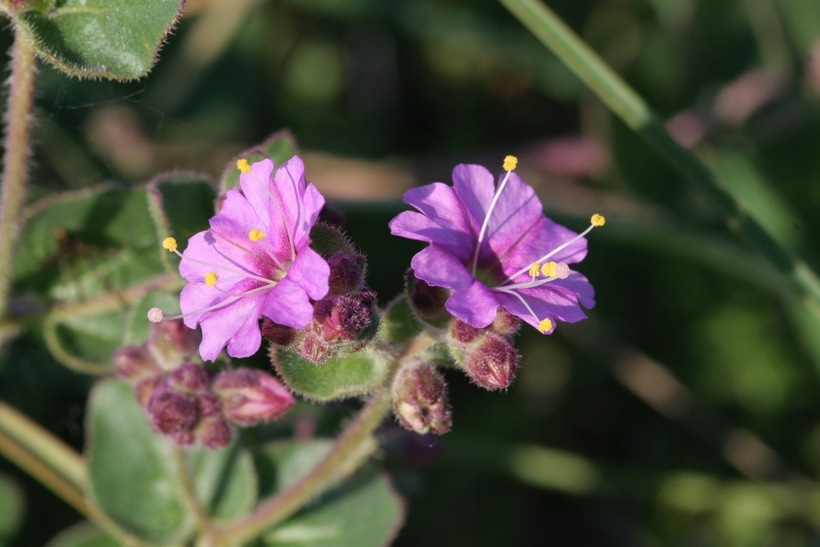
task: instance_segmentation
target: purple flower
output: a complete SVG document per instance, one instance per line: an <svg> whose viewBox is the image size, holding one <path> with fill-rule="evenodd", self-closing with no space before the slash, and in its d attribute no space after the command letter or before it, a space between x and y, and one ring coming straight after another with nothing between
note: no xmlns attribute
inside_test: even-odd
<svg viewBox="0 0 820 547"><path fill-rule="evenodd" d="M252 165L241 159L236 165L241 171L239 188L228 190L220 211L210 221L210 229L190 237L179 267L180 273L188 282L181 294L180 305L185 324L190 328L202 327L202 341L199 348L202 359L213 361L227 344L227 353L235 358L253 355L261 346L260 317L266 317L279 324L300 329L310 323L313 313L312 300L322 299L328 292L329 266L310 246L309 234L324 204L324 199L313 184L306 184L302 159L295 156L274 172L273 162L267 159ZM162 245L170 251L176 251L176 242L170 237Z"/></svg>
<svg viewBox="0 0 820 547"><path fill-rule="evenodd" d="M504 161L505 173L496 188L492 175L482 166L460 164L453 171L453 186L436 183L408 190L403 201L419 210L402 212L390 222L391 234L431 244L413 257L411 264L415 276L432 286L450 289L452 293L446 302L447 311L477 329L491 325L500 306L545 333L552 333L557 321L576 322L586 317L580 306L594 307L594 290L583 275L570 269L568 265L579 262L586 256L587 244L584 236L595 226L603 225L604 217L593 214L590 227L580 235L544 217L542 206L533 189L512 172L518 161L510 155Z"/></svg>

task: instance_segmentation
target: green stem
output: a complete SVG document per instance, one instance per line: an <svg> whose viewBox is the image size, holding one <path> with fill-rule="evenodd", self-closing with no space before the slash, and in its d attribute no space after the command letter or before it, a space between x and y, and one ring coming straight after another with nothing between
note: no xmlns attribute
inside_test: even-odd
<svg viewBox="0 0 820 547"><path fill-rule="evenodd" d="M716 210L724 217L729 228L756 245L785 276L797 290L813 304L814 312L820 314L820 280L807 264L779 243L745 211L735 199L724 190L712 172L691 153L671 137L660 120L641 97L590 48L549 8L537 0L499 0L511 12L572 71L628 126L639 134L711 201Z"/></svg>
<svg viewBox="0 0 820 547"><path fill-rule="evenodd" d="M176 469L176 474L179 479L183 496L194 514L200 534L200 539L199 544L209 545L213 544L212 537L213 524L206 510L202 505L197 495L195 486L189 463L184 450L178 447L173 447L173 462Z"/></svg>
<svg viewBox="0 0 820 547"><path fill-rule="evenodd" d="M6 115L7 122L4 141L5 153L2 180L0 184L0 317L4 316L7 310L12 273L12 256L18 235L20 210L24 200L27 181L30 150L31 120L35 84L36 60L34 46L21 28L16 26L11 57L11 68L10 87Z"/></svg>

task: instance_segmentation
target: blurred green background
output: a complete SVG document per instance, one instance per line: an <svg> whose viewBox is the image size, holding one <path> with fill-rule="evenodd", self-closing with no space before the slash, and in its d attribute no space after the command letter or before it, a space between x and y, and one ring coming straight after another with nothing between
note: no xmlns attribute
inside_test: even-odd
<svg viewBox="0 0 820 547"><path fill-rule="evenodd" d="M411 185L447 180L455 163L479 162L498 172L505 154L519 155L519 173L539 191L548 215L580 232L594 211L607 216L607 226L590 234L590 255L579 268L596 286L597 304L588 323L560 326L551 338L525 331L519 339L523 362L518 378L507 393L486 393L449 370L454 430L442 438L418 438L389 423L383 428L384 460L408 502L407 520L396 545L747 546L820 545L820 404L820 322L755 251L729 233L710 205L623 125L499 4L488 0L189 0L186 16L167 42L151 75L135 83L80 82L42 66L38 86L32 197L107 181L135 184L168 169L188 169L217 177L230 157L281 128L290 128L304 152L309 175L346 216L348 232L369 257L369 279L384 304L400 291L403 272L419 245L390 238L386 223L401 208L400 195ZM548 4L654 107L675 137L709 163L735 197L785 245L818 269L820 214L820 1L806 0L554 0ZM32 339L21 338L0 357L0 397L15 404L75 447L81 447L84 400L92 379L57 366ZM0 508L0 544L39 545L80 517L4 461L0 463L0 499L25 498L25 514L19 523Z"/></svg>

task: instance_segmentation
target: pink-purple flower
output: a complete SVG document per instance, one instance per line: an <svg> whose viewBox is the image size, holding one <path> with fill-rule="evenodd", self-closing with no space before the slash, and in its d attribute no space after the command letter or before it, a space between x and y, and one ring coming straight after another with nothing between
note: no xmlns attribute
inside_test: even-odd
<svg viewBox="0 0 820 547"><path fill-rule="evenodd" d="M298 328L306 327L313 315L313 301L321 299L328 293L329 267L324 259L309 247L309 235L324 204L324 199L313 184L306 183L303 162L297 155L274 171L274 163L267 159L250 165L244 159L236 163L241 172L238 188L227 192L220 211L210 221L210 229L190 237L179 267L180 273L188 282L181 293L180 306L185 324L190 328L202 327L202 341L199 348L202 359L213 361L226 346L228 354L236 358L253 355L261 346L260 318L266 317L278 324ZM176 251L176 242L170 237L162 245L170 251Z"/></svg>
<svg viewBox="0 0 820 547"><path fill-rule="evenodd" d="M461 164L453 169L453 186L438 182L409 190L403 200L418 210L402 212L390 222L391 234L429 243L427 247L413 257L411 264L415 276L432 286L448 288L452 293L444 305L452 315L479 329L491 325L500 306L545 333L552 333L557 321L575 322L586 318L581 306L594 307L594 289L583 275L570 269L569 265L580 262L586 255L587 243L584 237L593 227L603 225L604 217L595 214L587 231L578 234L544 217L542 206L535 192L514 171L518 159L508 155L504 163L505 172L496 187L492 174L482 166Z"/></svg>

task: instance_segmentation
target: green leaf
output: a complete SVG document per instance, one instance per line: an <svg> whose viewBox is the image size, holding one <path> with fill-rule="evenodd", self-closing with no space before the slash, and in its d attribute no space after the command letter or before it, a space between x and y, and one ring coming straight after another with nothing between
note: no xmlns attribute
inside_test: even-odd
<svg viewBox="0 0 820 547"><path fill-rule="evenodd" d="M147 341L152 325L146 318L149 310L154 307L159 307L166 315L179 313L179 297L162 292L150 292L133 307L128 315L125 325L125 334L121 345L140 345Z"/></svg>
<svg viewBox="0 0 820 547"><path fill-rule="evenodd" d="M366 547L387 545L394 539L404 520L404 504L386 476L366 467L343 485L328 492L315 503L299 512L290 519L265 533L260 540L261 545L272 547ZM257 454L260 470L266 466L269 470L267 475L260 471L264 492L269 493L282 492L300 479L325 456L332 446L332 442L325 440L279 442L269 445Z"/></svg>
<svg viewBox="0 0 820 547"><path fill-rule="evenodd" d="M175 477L172 445L159 437L152 431L141 408L137 405L130 387L118 381L108 380L97 384L91 394L88 415L89 444L87 451L90 493L95 503L120 527L144 541L165 543L185 540L193 528L194 515L184 502L179 482Z"/></svg>
<svg viewBox="0 0 820 547"><path fill-rule="evenodd" d="M390 303L383 315L380 325L379 337L389 342L401 345L406 344L422 331L421 323L416 319L406 295L402 294Z"/></svg>
<svg viewBox="0 0 820 547"><path fill-rule="evenodd" d="M222 173L219 187L221 194L238 185L239 179L239 172L236 166L237 159L247 159L251 164L258 161L268 158L272 160L277 168L297 153L297 145L294 137L285 129L272 135L261 144L244 151L235 157Z"/></svg>
<svg viewBox="0 0 820 547"><path fill-rule="evenodd" d="M381 386L387 372L387 366L383 357L371 350L364 350L341 357L331 359L320 365L315 365L293 352L282 349L272 350L272 360L275 367L289 387L307 399L323 402L366 394Z"/></svg>
<svg viewBox="0 0 820 547"><path fill-rule="evenodd" d="M107 78L117 80L132 80L147 74L154 64L161 44L180 16L184 0L62 0L32 4L34 9L16 12L15 20L31 38L39 55L69 75L90 78Z"/></svg>
<svg viewBox="0 0 820 547"><path fill-rule="evenodd" d="M194 523L193 514L182 493L177 467L174 462L174 445L152 431L142 410L136 403L132 389L124 383L114 380L106 380L97 384L92 392L88 416L89 444L87 452L90 492L97 505L124 530L145 541L163 543L181 541L191 532ZM216 521L238 518L248 513L256 503L257 479L252 458L246 450L235 443L221 450L191 449L186 451L199 502Z"/></svg>
<svg viewBox="0 0 820 547"><path fill-rule="evenodd" d="M237 442L221 450L195 449L188 452L189 461L195 478L195 486L199 498L208 513L217 521L224 521L238 518L247 514L253 509L257 498L257 478L253 460L249 452L241 448Z"/></svg>
<svg viewBox="0 0 820 547"><path fill-rule="evenodd" d="M87 522L82 522L61 532L47 543L45 547L117 547L121 544L106 534Z"/></svg>

